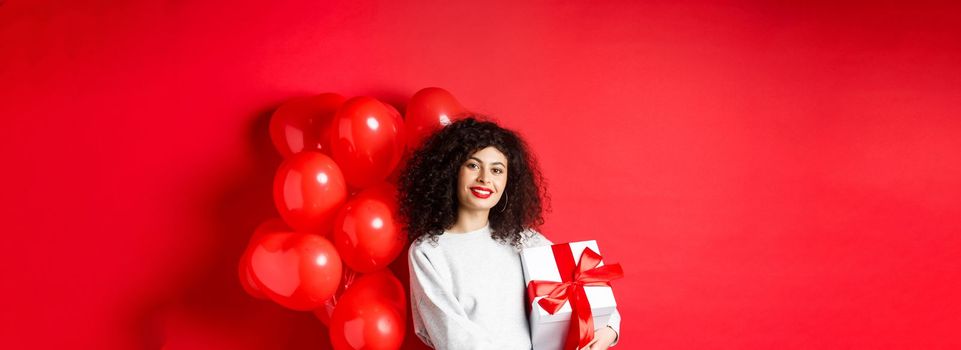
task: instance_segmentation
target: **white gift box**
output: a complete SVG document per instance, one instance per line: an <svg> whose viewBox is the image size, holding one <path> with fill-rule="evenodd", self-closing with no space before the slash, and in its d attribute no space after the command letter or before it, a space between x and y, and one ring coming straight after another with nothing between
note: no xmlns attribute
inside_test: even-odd
<svg viewBox="0 0 961 350"><path fill-rule="evenodd" d="M530 301L531 310L530 315L531 339L534 350L557 350L562 349L566 338L572 311L570 303L566 302L553 316L536 303L544 297L540 296ZM540 280L562 282L552 246L529 247L521 251L521 256L526 286L533 280ZM591 307L595 329L599 329L607 325L610 317L616 308L616 304L613 293L612 288L608 286L584 286L584 290ZM575 267L585 247L601 255L595 240L559 244L570 247ZM605 265L602 260L598 267Z"/></svg>

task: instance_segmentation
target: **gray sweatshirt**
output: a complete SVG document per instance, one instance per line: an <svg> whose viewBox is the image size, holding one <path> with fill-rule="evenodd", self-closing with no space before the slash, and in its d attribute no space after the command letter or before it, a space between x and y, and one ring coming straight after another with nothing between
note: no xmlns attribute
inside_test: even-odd
<svg viewBox="0 0 961 350"><path fill-rule="evenodd" d="M530 331L525 306L526 300L526 289L519 251L507 244L500 243L492 239L489 225L474 231L462 233L444 232L435 244L426 239L413 243L408 252L412 310L415 333L426 344L436 349L532 349ZM553 243L536 231L527 231L536 234L525 243L525 247L548 245ZM615 311L607 324L619 334L620 315Z"/></svg>

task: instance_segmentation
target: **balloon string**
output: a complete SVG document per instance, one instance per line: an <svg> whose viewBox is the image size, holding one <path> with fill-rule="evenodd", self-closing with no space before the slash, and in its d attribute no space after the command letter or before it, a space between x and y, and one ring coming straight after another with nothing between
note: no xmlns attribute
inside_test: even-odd
<svg viewBox="0 0 961 350"><path fill-rule="evenodd" d="M352 270L346 270L345 272L343 285L344 291L352 284L357 274ZM338 301L339 297L338 293L334 293L334 294L330 300L332 305L330 306L335 307Z"/></svg>

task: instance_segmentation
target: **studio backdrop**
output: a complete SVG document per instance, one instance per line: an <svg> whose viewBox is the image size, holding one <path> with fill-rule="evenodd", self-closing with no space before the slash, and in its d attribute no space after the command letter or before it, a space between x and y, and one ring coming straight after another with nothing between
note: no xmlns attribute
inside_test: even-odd
<svg viewBox="0 0 961 350"><path fill-rule="evenodd" d="M270 113L288 99L328 92L378 98L403 112L412 94L432 85L448 90L468 109L491 117L527 138L547 177L552 205L542 232L555 242L596 239L606 261L621 263L626 277L612 283L622 319L620 349L958 349L961 282L961 6L912 2L837 2L519 1L475 2L416 1L0 1L0 183L3 187L0 334L4 348L330 349L327 328L310 313L292 311L245 294L237 277L237 262L258 223L277 216L270 189L280 158L267 136ZM405 347L423 348L408 326Z"/></svg>

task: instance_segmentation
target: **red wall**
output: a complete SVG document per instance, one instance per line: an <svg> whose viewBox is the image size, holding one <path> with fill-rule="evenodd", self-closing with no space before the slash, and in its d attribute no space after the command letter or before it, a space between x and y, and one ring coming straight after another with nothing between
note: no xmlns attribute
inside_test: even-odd
<svg viewBox="0 0 961 350"><path fill-rule="evenodd" d="M234 275L236 261L255 225L274 214L269 185L279 160L267 141L266 118L279 103L291 97L322 92L375 96L402 108L414 91L427 86L446 87L466 105L523 132L538 154L553 192L553 209L544 232L555 241L598 239L608 261L624 264L628 276L614 284L623 319L621 349L667 349L956 348L960 346L961 242L961 7L899 3L768 5L751 2L679 5L675 2L506 2L488 5L393 2L370 4L304 1L240 3L233 1L7 1L0 4L0 101L3 202L2 299L0 333L4 348L200 348L211 349L326 348L326 329L309 314L292 312L244 295Z"/></svg>

